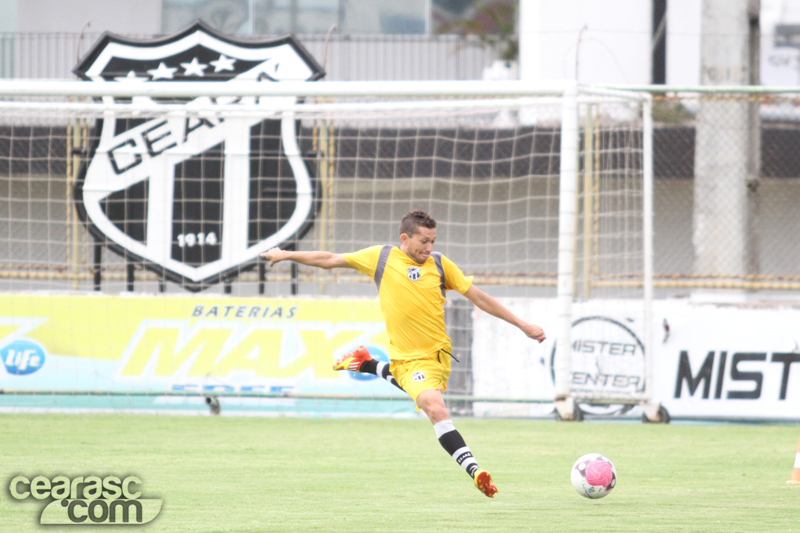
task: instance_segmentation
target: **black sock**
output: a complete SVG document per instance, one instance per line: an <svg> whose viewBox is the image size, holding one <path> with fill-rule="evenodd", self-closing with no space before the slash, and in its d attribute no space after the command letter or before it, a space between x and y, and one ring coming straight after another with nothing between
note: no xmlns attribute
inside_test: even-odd
<svg viewBox="0 0 800 533"><path fill-rule="evenodd" d="M378 376L387 381L401 390L403 390L389 371L389 364L383 361L372 359L361 364L358 372L372 374Z"/></svg>
<svg viewBox="0 0 800 533"><path fill-rule="evenodd" d="M360 366L358 372L377 375L377 366L378 360L374 359L363 362Z"/></svg>
<svg viewBox="0 0 800 533"><path fill-rule="evenodd" d="M472 478L478 469L478 465L471 452L460 433L456 430L452 421L449 419L434 424L434 429L440 443L447 453L451 455L456 461Z"/></svg>

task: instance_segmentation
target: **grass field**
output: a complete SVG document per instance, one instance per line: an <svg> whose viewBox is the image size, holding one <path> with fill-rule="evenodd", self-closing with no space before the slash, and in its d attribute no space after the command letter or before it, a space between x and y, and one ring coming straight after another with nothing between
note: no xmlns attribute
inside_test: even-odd
<svg viewBox="0 0 800 533"><path fill-rule="evenodd" d="M800 429L799 425L649 425L614 422L559 423L548 421L502 420L455 420L482 467L491 471L501 492L491 501L473 487L469 478L441 448L426 420L193 417L114 415L1 415L0 531L97 531L94 526L39 526L38 522L43 503L32 499L17 501L10 497L7 484L14 475L136 475L143 480L142 497L164 498L162 513L149 525L122 527L126 530L182 532L272 532L341 531L351 532L586 531L619 532L769 532L800 531L800 488L784 484L792 472ZM613 460L618 472L618 486L606 499L591 501L578 496L569 482L569 470L576 458L587 452L601 452Z"/></svg>

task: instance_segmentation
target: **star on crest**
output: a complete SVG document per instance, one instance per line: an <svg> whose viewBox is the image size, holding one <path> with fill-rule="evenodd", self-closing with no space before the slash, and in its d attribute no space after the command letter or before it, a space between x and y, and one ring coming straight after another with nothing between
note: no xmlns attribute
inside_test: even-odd
<svg viewBox="0 0 800 533"><path fill-rule="evenodd" d="M184 68L184 76L188 76L195 75L200 77L204 77L204 71L209 65L200 63L197 57L194 57L190 63L183 63L179 64Z"/></svg>
<svg viewBox="0 0 800 533"><path fill-rule="evenodd" d="M152 76L152 80L163 79L173 79L175 72L179 69L176 67L168 67L164 62L160 62L158 68L149 70L146 72Z"/></svg>
<svg viewBox="0 0 800 533"><path fill-rule="evenodd" d="M117 81L140 82L144 82L149 79L146 77L139 77L135 71L131 70L126 76L122 77L115 77L114 79Z"/></svg>
<svg viewBox="0 0 800 533"><path fill-rule="evenodd" d="M224 55L220 55L219 59L210 62L210 65L214 66L214 72L227 71L234 71L234 66L233 66L237 59L229 58Z"/></svg>

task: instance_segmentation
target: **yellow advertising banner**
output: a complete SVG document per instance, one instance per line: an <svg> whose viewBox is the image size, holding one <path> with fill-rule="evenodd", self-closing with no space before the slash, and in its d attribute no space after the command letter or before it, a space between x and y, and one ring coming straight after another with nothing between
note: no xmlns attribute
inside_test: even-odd
<svg viewBox="0 0 800 533"><path fill-rule="evenodd" d="M17 382L5 386L60 388L126 388L171 389L205 385L262 390L275 383L291 389L318 390L353 384L331 365L336 358L360 345L367 345L377 358L386 358L388 342L378 302L374 300L215 298L202 297L10 294L0 296L0 355L6 367L5 381L15 378Z"/></svg>

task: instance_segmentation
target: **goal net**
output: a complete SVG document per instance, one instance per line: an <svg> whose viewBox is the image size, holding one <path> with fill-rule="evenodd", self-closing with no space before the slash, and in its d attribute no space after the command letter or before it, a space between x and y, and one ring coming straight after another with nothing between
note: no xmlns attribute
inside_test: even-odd
<svg viewBox="0 0 800 533"><path fill-rule="evenodd" d="M530 415L551 411L557 395L598 404L639 402L648 399L649 343L648 99L634 94L514 85L455 84L421 85L385 84L278 84L222 83L162 84L161 92L124 82L114 84L115 97L89 94L84 84L41 82L26 92L18 87L0 101L0 281L5 313L0 319L0 354L6 366L4 406L60 408L74 405L161 409L202 408L206 396L234 409L294 413L414 413L409 401L385 383L331 371L332 360L362 343L385 359L387 342L371 280L350 270L323 270L283 263L269 270L258 255L271 247L349 252L377 244L397 244L399 219L413 208L427 210L438 222L436 248L521 317L545 326L549 340L539 346L496 318L489 320L458 295L448 297L447 318L456 357L447 395L453 410L485 416Z"/></svg>

